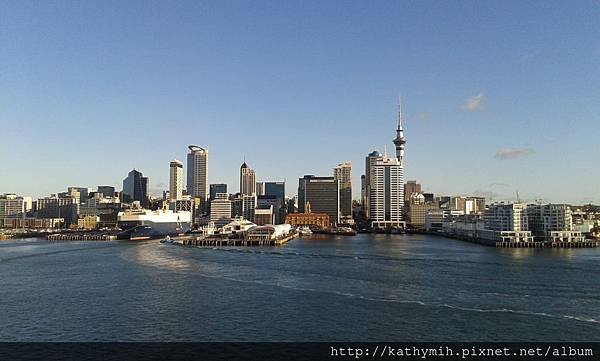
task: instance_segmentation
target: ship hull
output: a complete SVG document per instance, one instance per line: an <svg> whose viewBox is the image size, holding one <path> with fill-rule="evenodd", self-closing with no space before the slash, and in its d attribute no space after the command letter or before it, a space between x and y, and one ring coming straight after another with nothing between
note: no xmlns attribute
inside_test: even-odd
<svg viewBox="0 0 600 361"><path fill-rule="evenodd" d="M119 227L124 230L118 234L118 239L142 240L165 237L168 236L175 236L182 235L191 229L189 223L175 222L155 222L147 220L137 221L119 222Z"/></svg>

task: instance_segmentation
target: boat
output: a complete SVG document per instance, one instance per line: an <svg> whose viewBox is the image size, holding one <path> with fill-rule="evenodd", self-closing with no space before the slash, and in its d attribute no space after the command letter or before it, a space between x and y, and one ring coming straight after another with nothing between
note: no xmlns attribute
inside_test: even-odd
<svg viewBox="0 0 600 361"><path fill-rule="evenodd" d="M174 243L170 236L168 234L164 239L160 240L160 243L167 244L172 244Z"/></svg>
<svg viewBox="0 0 600 361"><path fill-rule="evenodd" d="M304 236L312 235L313 233L309 227L307 226L301 226L303 227L299 227L298 230L299 235Z"/></svg>
<svg viewBox="0 0 600 361"><path fill-rule="evenodd" d="M144 240L169 236L179 236L190 230L191 226L191 212L187 211L180 211L176 212L166 209L157 210L155 211L143 209L132 209L118 213L118 227L122 230L116 237L120 239L139 240Z"/></svg>

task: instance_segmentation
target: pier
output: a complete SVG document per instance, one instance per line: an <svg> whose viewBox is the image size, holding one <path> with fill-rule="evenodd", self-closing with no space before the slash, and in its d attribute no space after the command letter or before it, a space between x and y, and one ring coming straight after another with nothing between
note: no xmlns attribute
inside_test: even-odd
<svg viewBox="0 0 600 361"><path fill-rule="evenodd" d="M52 234L47 236L47 240L52 241L112 241L117 239L117 235L97 234Z"/></svg>
<svg viewBox="0 0 600 361"><path fill-rule="evenodd" d="M258 239L236 238L223 238L207 236L208 237L179 237L174 239L175 243L185 246L206 247L247 247L270 246L280 246L299 236L298 233L293 233L285 236L273 239Z"/></svg>

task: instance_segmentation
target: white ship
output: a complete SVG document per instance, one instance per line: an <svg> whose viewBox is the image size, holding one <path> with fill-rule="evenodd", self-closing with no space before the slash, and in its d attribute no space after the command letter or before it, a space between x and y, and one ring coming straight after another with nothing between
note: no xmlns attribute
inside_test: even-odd
<svg viewBox="0 0 600 361"><path fill-rule="evenodd" d="M192 216L190 211L180 211L176 212L164 209L155 211L142 209L132 209L134 210L123 211L118 213L118 226L122 231L118 236L123 239L139 240L169 236L176 236L181 235L188 231L191 227L191 222Z"/></svg>

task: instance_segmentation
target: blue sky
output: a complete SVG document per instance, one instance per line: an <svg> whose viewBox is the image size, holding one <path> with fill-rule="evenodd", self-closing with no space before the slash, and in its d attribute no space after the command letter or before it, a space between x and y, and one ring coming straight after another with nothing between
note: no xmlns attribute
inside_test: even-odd
<svg viewBox="0 0 600 361"><path fill-rule="evenodd" d="M227 182L233 192L238 188L239 166L244 159L256 170L258 180L287 180L287 194L294 194L302 174L329 175L337 162L353 162L354 194L358 196L365 155L374 149L392 151L398 93L403 95L406 117L406 177L421 182L425 190L440 194L474 194L491 196L495 200L514 198L518 189L522 199L580 203L600 200L600 1L313 1L215 1L211 2L91 1L55 2L0 1L0 191L41 196L73 186L120 185L122 180L133 166L149 177L152 189L167 188L169 160L185 160L188 143L210 148L209 182Z"/></svg>

